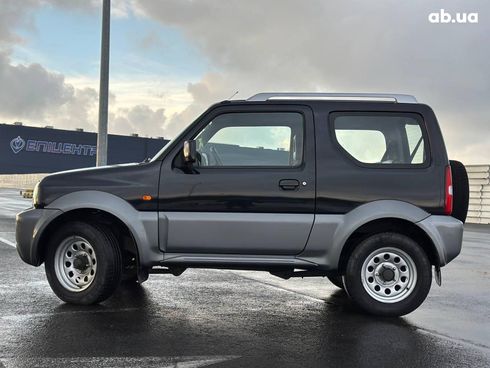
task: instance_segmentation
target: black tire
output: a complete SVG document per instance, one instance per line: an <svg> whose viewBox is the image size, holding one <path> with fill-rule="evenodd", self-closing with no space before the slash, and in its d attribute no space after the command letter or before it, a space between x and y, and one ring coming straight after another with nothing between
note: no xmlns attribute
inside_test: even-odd
<svg viewBox="0 0 490 368"><path fill-rule="evenodd" d="M83 305L89 305L101 302L108 298L116 289L120 283L122 272L122 259L120 250L116 238L109 229L99 225L77 221L73 221L62 225L60 229L50 238L45 257L45 269L48 281L54 293L62 300L68 303ZM75 236L86 239L96 256L96 260L97 267L93 279L86 289L79 291L73 291L66 287L57 275L55 267L57 249L68 239Z"/></svg>
<svg viewBox="0 0 490 368"><path fill-rule="evenodd" d="M362 241L354 250L350 256L347 263L346 272L344 276L344 283L346 292L359 307L368 313L381 316L399 316L407 314L419 307L425 299L430 289L432 280L432 269L427 255L421 247L412 239L404 235L397 233L379 233L371 236ZM375 252L383 248L389 248L400 251L411 258L415 267L417 276L413 286L404 298L399 301L388 302L376 300L367 290L368 286L364 287L361 274L364 262ZM384 263L382 259L378 262Z"/></svg>
<svg viewBox="0 0 490 368"><path fill-rule="evenodd" d="M330 282L336 286L341 289L344 289L342 278L341 274L336 276L327 276Z"/></svg>
<svg viewBox="0 0 490 368"><path fill-rule="evenodd" d="M121 256L122 264L121 277L119 286L124 287L131 287L135 284L138 284L138 278L136 265L135 258L137 256L125 250L121 250ZM105 230L110 233L110 235L114 236L114 239L117 243L117 237L115 236L113 231L108 228Z"/></svg>
<svg viewBox="0 0 490 368"><path fill-rule="evenodd" d="M452 216L464 223L466 219L468 210L469 200L469 182L467 173L466 169L462 163L458 161L451 160L450 163L452 176L453 192L453 207Z"/></svg>
<svg viewBox="0 0 490 368"><path fill-rule="evenodd" d="M121 284L128 284L137 283L138 281L137 265L135 259L136 255L132 254L128 252L123 252L122 256L123 262L123 266L121 280Z"/></svg>

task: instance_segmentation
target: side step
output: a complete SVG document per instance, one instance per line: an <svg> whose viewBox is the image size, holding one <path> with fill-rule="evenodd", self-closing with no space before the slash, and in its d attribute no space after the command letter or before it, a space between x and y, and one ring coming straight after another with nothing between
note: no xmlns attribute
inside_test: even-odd
<svg viewBox="0 0 490 368"><path fill-rule="evenodd" d="M165 253L163 262L160 263L164 267L173 268L181 267L186 268L190 267L197 268L213 268L236 269L265 270L276 268L285 269L307 269L316 268L317 264L300 259L293 256L278 256L256 255L219 254L193 254L187 253L183 254L173 253Z"/></svg>
<svg viewBox="0 0 490 368"><path fill-rule="evenodd" d="M286 280L295 277L316 277L321 276L323 277L330 276L330 272L323 270L301 270L295 271L295 269L279 269L274 271L270 271L271 276L272 275ZM179 276L184 273L187 269L187 267L180 267L176 266L168 267L162 267L158 266L150 269L148 273L151 274L171 274L175 276Z"/></svg>

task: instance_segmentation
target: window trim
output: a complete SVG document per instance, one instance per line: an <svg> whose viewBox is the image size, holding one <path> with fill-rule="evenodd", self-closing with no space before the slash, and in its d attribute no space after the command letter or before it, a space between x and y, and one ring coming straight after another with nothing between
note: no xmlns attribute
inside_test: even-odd
<svg viewBox="0 0 490 368"><path fill-rule="evenodd" d="M334 111L330 112L328 118L329 130L334 146L340 151L341 155L349 161L362 168L381 169L421 169L430 167L432 162L429 137L427 131L426 122L421 114L414 112L396 111L398 112L376 111L366 111L352 110L350 111ZM341 116L388 116L397 117L404 116L412 118L419 124L422 134L424 146L425 156L424 162L416 164L408 163L398 164L365 163L358 160L341 145L337 138L335 127L335 119Z"/></svg>
<svg viewBox="0 0 490 368"><path fill-rule="evenodd" d="M193 139L211 122L217 117L224 114L247 113L296 113L302 116L302 127L303 141L301 155L302 153L301 162L297 165L293 166L285 165L270 165L224 166L196 166L195 169L200 171L205 170L224 170L228 169L235 170L241 170L245 169L252 170L265 170L276 169L292 171L297 171L305 166L306 145L305 143L307 134L307 130L306 126L307 122L307 118L303 110L297 109L285 109L269 110L255 109L251 108L243 109L238 108L238 109L230 111L216 111L201 121L198 127L187 134L185 136L182 140ZM172 161L173 163L175 161L180 152L177 152Z"/></svg>

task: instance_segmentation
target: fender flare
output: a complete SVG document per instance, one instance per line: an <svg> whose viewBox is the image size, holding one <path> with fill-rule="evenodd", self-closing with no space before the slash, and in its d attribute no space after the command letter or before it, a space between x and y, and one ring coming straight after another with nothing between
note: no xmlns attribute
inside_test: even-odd
<svg viewBox="0 0 490 368"><path fill-rule="evenodd" d="M113 194L100 191L89 190L87 191L79 191L70 193L58 198L44 208L49 209L56 209L62 211L42 227L44 227L63 214L73 210L88 209L93 209L106 212L116 217L127 226L135 241L138 252L140 266L144 267L148 267L156 264L163 259L163 255L158 247L158 213L155 211L138 211L125 200Z"/></svg>
<svg viewBox="0 0 490 368"><path fill-rule="evenodd" d="M406 202L394 200L381 200L364 204L358 207L346 214L342 225L337 230L334 235L334 245L343 247L348 238L358 229L362 226L373 221L385 218L393 218L408 221L415 224L430 216L430 213L423 210L418 207Z"/></svg>
<svg viewBox="0 0 490 368"><path fill-rule="evenodd" d="M373 221L386 218L405 220L410 222L417 226L417 223L432 215L422 209L407 202L395 200L378 200L361 205L347 213L342 215L336 214L331 215L327 214L319 214L315 215L315 219L309 239L304 251L297 257L315 263L327 269L336 270L338 266L343 248L351 235L362 226ZM419 226L425 233L427 230ZM441 254L438 246L437 252ZM428 234L431 239L434 238Z"/></svg>

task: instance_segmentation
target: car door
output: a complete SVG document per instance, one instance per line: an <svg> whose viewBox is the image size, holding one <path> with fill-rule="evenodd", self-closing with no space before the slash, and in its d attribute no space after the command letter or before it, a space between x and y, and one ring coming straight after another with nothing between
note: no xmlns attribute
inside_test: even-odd
<svg viewBox="0 0 490 368"><path fill-rule="evenodd" d="M313 114L310 109L304 106L268 105L242 105L216 107L203 116L165 158L162 166L159 193L159 229L160 246L163 251L174 253L239 254L276 255L293 255L302 251L306 244L314 219L315 187L315 159ZM177 163L182 162L182 148L184 140L195 140L199 159L190 170L185 170Z"/></svg>

